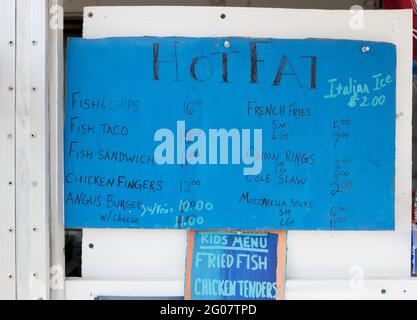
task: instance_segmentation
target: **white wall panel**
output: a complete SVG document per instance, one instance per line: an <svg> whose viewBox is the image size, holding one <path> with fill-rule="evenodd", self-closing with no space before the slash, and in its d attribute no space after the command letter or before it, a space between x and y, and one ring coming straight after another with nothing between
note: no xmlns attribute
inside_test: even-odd
<svg viewBox="0 0 417 320"><path fill-rule="evenodd" d="M112 6L116 5L121 6L142 6L146 5L185 6L213 6L262 7L285 8L302 8L306 9L310 8L323 9L348 9L354 5L360 5L366 9L374 8L377 1L369 0L284 0L64 0L64 5L66 14L71 15L77 14L82 12L84 6Z"/></svg>
<svg viewBox="0 0 417 320"><path fill-rule="evenodd" d="M250 8L198 7L86 7L84 13L84 27L83 34L85 38L98 38L116 36L235 36L293 38L324 38L369 40L391 42L397 46L397 93L396 154L395 209L396 227L395 231L380 231L365 232L361 231L341 232L315 231L289 231L288 236L288 254L287 275L289 279L348 279L359 275L366 278L379 277L408 277L410 273L410 264L411 160L411 43L411 10L371 11L363 11L363 28L355 29L353 12L345 11L308 10ZM155 247L158 242L162 249L167 237L172 237L172 242L177 244L176 255L171 255L170 265L175 266L183 262L185 236L178 238L178 231L157 231L146 237L146 241L140 241L142 233L149 231L135 230L131 231L112 229L103 230L85 229L83 238L96 246L107 245L107 256L100 259L100 263L94 263L94 259L99 259L92 250L83 249L83 259L88 262L83 267L83 274L105 274L103 268L109 269L110 265L118 266L108 273L108 277L141 277L141 269L135 272L124 265L122 261L113 259L116 251L121 249L119 245L112 245L120 237L126 238L124 249L136 255L137 263L157 266L161 258L156 251L152 256L148 254L147 247L151 241ZM183 277L182 270L176 268L178 280ZM226 13L226 19L219 18L221 13ZM154 276L164 277L162 271ZM131 238L130 242L126 237L127 231ZM87 16L90 11L93 15Z"/></svg>
<svg viewBox="0 0 417 320"><path fill-rule="evenodd" d="M134 230L130 229L122 230L100 229L83 229L82 253L82 273L83 277L101 278L116 277L138 277L142 279L180 279L185 277L186 236L186 232L182 231L146 230Z"/></svg>

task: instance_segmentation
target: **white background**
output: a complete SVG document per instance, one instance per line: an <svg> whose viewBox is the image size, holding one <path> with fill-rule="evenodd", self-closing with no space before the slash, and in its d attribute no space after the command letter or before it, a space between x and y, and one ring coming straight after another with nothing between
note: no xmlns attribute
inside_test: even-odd
<svg viewBox="0 0 417 320"><path fill-rule="evenodd" d="M379 10L364 12L362 29L351 28L352 14L348 11L302 10L253 8L176 7L91 7L84 10L84 38L96 38L114 36L238 36L288 38L319 38L352 39L391 42L397 46L397 82L396 179L395 183L396 195L396 231L358 232L288 231L287 298L305 297L311 292L321 292L321 297L330 297L370 295L380 295L379 282L365 281L364 285L356 279L406 279L410 277L411 147L411 11L389 11ZM84 229L82 265L83 280L67 279L67 299L82 295L87 298L99 294L139 294L143 295L182 294L183 287L186 239L185 231L98 229ZM408 281L389 283L397 294L406 294L402 288L409 285ZM220 19L220 13L226 13L226 19ZM85 15L89 12L93 13L91 19ZM94 249L89 248L90 243L94 243ZM336 281L314 281L319 279Z"/></svg>

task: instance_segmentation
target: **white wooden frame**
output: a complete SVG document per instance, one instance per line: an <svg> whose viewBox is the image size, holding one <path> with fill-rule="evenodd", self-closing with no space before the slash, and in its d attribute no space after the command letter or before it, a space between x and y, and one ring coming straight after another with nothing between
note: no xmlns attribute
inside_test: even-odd
<svg viewBox="0 0 417 320"><path fill-rule="evenodd" d="M290 231L288 239L288 264L286 297L290 299L305 298L396 298L417 297L417 282L410 279L411 184L411 10L386 11L380 10L363 12L364 28L354 29L350 23L353 18L349 11L303 10L259 8L173 7L86 7L84 11L84 38L95 38L118 36L237 36L295 38L307 37L353 39L393 42L397 47L397 86L396 179L396 230L389 232L320 232ZM183 270L175 258L170 265L175 267L176 275L164 280L163 268L158 266L158 255L145 255L148 242L158 243L158 239L170 237L177 246L180 260L186 239L175 231L154 230L151 235L145 230L111 230L83 229L83 279L66 279L66 292L68 300L78 296L91 298L98 294L143 294L151 279L156 280L155 288L161 288L161 293L168 291L174 295L182 293ZM117 239L129 237L126 250L121 250ZM127 253L137 252L137 259L129 258L130 264L124 264ZM162 241L159 250L153 247L153 252L163 252L166 241ZM125 282L120 277L131 283L125 291ZM220 19L220 13L226 14L226 19ZM94 243L94 249L89 248L88 243Z"/></svg>
<svg viewBox="0 0 417 320"><path fill-rule="evenodd" d="M50 278L51 299L64 299L65 295L64 285L65 271L65 251L64 220L63 213L64 209L63 194L63 174L64 176L63 151L64 93L64 65L63 21L64 17L63 0L49 0L48 64L49 90L49 124L50 128L49 141L49 154L50 212L50 233L51 242L50 246L51 280Z"/></svg>
<svg viewBox="0 0 417 320"><path fill-rule="evenodd" d="M16 37L17 41L16 54L16 227L17 299L49 299L50 240L49 223L49 129L48 119L49 111L47 64L48 0L16 1Z"/></svg>
<svg viewBox="0 0 417 320"><path fill-rule="evenodd" d="M0 219L0 300L5 299L16 299L16 278L15 249L16 251L15 226L15 94L16 90L15 75L15 51L16 47L15 38L15 0L4 0L0 2L0 111L0 200L1 204Z"/></svg>

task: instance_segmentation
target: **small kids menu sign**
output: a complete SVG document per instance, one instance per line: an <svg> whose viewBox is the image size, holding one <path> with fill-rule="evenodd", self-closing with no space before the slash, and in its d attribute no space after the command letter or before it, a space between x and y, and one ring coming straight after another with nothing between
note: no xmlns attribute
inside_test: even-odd
<svg viewBox="0 0 417 320"><path fill-rule="evenodd" d="M188 248L186 268L186 276L185 299L210 300L215 299L222 300L278 300L283 299L284 289L286 257L286 231L256 232L227 232L189 231Z"/></svg>

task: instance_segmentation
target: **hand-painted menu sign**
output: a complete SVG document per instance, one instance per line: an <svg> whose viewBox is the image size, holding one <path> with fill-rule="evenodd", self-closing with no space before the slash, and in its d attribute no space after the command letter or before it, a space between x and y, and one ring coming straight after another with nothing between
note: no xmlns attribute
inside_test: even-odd
<svg viewBox="0 0 417 320"><path fill-rule="evenodd" d="M70 39L68 49L65 137L65 213L66 227L122 228L235 229L356 229L394 229L395 94L396 54L393 44L362 41L306 39L300 40L229 38L136 37L100 39Z"/></svg>
<svg viewBox="0 0 417 320"><path fill-rule="evenodd" d="M185 293L186 299L199 299L244 300L248 299L261 300L269 300L282 299L284 292L286 247L285 231L268 233L244 232L243 233L231 232L197 232L189 231L186 273L186 284Z"/></svg>

